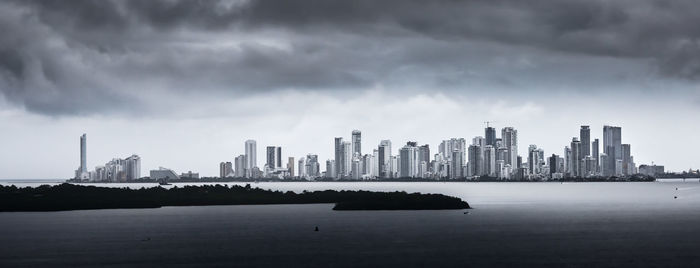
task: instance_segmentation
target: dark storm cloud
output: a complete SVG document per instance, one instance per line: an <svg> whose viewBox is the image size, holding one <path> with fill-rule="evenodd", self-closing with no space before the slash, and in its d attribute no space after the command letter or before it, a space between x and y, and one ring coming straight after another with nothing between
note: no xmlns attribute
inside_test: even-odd
<svg viewBox="0 0 700 268"><path fill-rule="evenodd" d="M377 84L464 87L480 79L502 85L520 85L522 81L535 81L564 72L567 68L530 65L528 58L546 58L553 62L566 57L577 57L591 65L582 66L578 72L615 72L608 66L594 66L590 58L618 58L637 65L645 62L665 79L697 79L700 75L700 5L695 1L566 1L475 0L471 1L355 1L301 0L277 1L87 1L70 1L13 1L0 3L0 89L5 98L32 111L47 114L71 114L103 112L143 106L149 92L225 92L238 96L255 92L289 88L302 90L363 89ZM525 55L521 66L535 70L505 76L498 73L510 71L514 64L494 64L501 55Z"/></svg>

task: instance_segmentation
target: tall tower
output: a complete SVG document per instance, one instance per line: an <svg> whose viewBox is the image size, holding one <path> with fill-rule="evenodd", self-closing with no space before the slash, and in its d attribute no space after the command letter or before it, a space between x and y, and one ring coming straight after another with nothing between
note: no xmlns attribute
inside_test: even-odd
<svg viewBox="0 0 700 268"><path fill-rule="evenodd" d="M604 154L607 155L607 163L604 163L605 167L607 167L603 170L603 175L607 176L611 176L619 173L616 169L616 164L618 160L622 160L621 127L618 127L605 125L603 129L603 146Z"/></svg>
<svg viewBox="0 0 700 268"><path fill-rule="evenodd" d="M273 146L267 146L267 151L265 164L271 169L273 169L277 168L277 148L279 147Z"/></svg>
<svg viewBox="0 0 700 268"><path fill-rule="evenodd" d="M254 140L248 140L246 141L245 142L245 156L246 165L245 165L247 176L251 176L252 174L251 173L254 167L257 167L257 163L256 152L257 154L256 145L256 141Z"/></svg>
<svg viewBox="0 0 700 268"><path fill-rule="evenodd" d="M495 148L497 148L496 143L496 135L495 128L491 127L486 127L485 130L485 139L486 145L490 145L494 147Z"/></svg>
<svg viewBox="0 0 700 268"><path fill-rule="evenodd" d="M378 147L378 166L379 177L384 178L389 178L391 173L391 168L390 170L391 164L391 140L382 140Z"/></svg>
<svg viewBox="0 0 700 268"><path fill-rule="evenodd" d="M502 129L502 140L503 146L507 149L507 153L505 163L510 165L515 170L517 166L518 150L517 135L517 131L512 127L507 127Z"/></svg>
<svg viewBox="0 0 700 268"><path fill-rule="evenodd" d="M342 177L345 173L345 160L344 145L343 138L341 137L336 137L335 140L335 152L334 150L335 156L335 167L334 171L335 171L334 177L338 179L342 178Z"/></svg>
<svg viewBox="0 0 700 268"><path fill-rule="evenodd" d="M581 144L578 138L574 137L572 140L571 145L571 176L574 177L578 177L582 176L581 172L580 171L581 161L580 156Z"/></svg>
<svg viewBox="0 0 700 268"><path fill-rule="evenodd" d="M86 151L86 134L82 134L80 138L80 171L81 173L85 173L87 172L87 168L86 159L87 158Z"/></svg>
<svg viewBox="0 0 700 268"><path fill-rule="evenodd" d="M294 177L294 157L288 157L287 169L290 177Z"/></svg>
<svg viewBox="0 0 700 268"><path fill-rule="evenodd" d="M361 152L361 131L359 130L354 130L353 129L351 138L352 148L352 154L350 155L362 155Z"/></svg>
<svg viewBox="0 0 700 268"><path fill-rule="evenodd" d="M496 174L495 148L491 145L486 145L483 150L484 154L484 169L483 173L488 176L494 177Z"/></svg>
<svg viewBox="0 0 700 268"><path fill-rule="evenodd" d="M600 155L599 150L599 139L595 139L592 143L591 154L592 159L594 160L595 170L594 174L598 175L600 171L599 156Z"/></svg>
<svg viewBox="0 0 700 268"><path fill-rule="evenodd" d="M580 140L581 144L580 159L584 159L586 156L590 156L591 155L590 146L590 130L589 126L585 125L582 125L580 131Z"/></svg>

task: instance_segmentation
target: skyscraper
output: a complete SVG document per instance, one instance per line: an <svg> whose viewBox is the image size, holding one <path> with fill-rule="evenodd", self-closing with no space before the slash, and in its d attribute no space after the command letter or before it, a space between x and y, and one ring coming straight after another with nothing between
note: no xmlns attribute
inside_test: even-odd
<svg viewBox="0 0 700 268"><path fill-rule="evenodd" d="M219 169L219 176L220 178L224 178L226 173L225 172L225 162L220 162Z"/></svg>
<svg viewBox="0 0 700 268"><path fill-rule="evenodd" d="M581 161L580 156L581 144L578 138L574 137L572 140L571 145L571 173L570 173L572 177L579 177L582 175L581 170Z"/></svg>
<svg viewBox="0 0 700 268"><path fill-rule="evenodd" d="M351 142L343 142L343 151L345 155L344 158L345 161L344 166L344 176L349 176L351 175L352 167L352 161L356 156L353 152L352 150L352 146ZM358 158L360 156L358 155L357 155Z"/></svg>
<svg viewBox="0 0 700 268"><path fill-rule="evenodd" d="M518 153L517 130L511 127L507 127L502 129L502 141L503 145L507 150L507 156L505 160L505 164L509 164L515 169L520 166L517 163Z"/></svg>
<svg viewBox="0 0 700 268"><path fill-rule="evenodd" d="M141 157L138 157L140 156L134 154L124 159L124 164L126 171L126 180L129 181L141 178Z"/></svg>
<svg viewBox="0 0 700 268"><path fill-rule="evenodd" d="M496 175L496 152L493 145L486 145L484 148L483 152L484 156L484 174L491 177L495 177Z"/></svg>
<svg viewBox="0 0 700 268"><path fill-rule="evenodd" d="M453 151L452 155L450 159L450 177L454 179L459 178L465 177L465 174L463 174L464 158L464 154L457 149L453 149Z"/></svg>
<svg viewBox="0 0 700 268"><path fill-rule="evenodd" d="M249 140L245 141L245 159L246 177L251 177L253 176L252 171L254 167L257 167L257 156L256 141L254 140Z"/></svg>
<svg viewBox="0 0 700 268"><path fill-rule="evenodd" d="M359 154L357 155L362 155L361 150L361 131L359 130L354 130L353 129L351 138L352 148L352 155Z"/></svg>
<svg viewBox="0 0 700 268"><path fill-rule="evenodd" d="M379 165L378 169L380 178L390 178L391 154L391 140L382 140L378 147L378 165Z"/></svg>
<svg viewBox="0 0 700 268"><path fill-rule="evenodd" d="M418 147L418 157L417 161L419 166L424 162L426 166L426 170L422 169L419 168L419 173L420 177L424 177L422 176L429 171L428 169L430 161L430 149L428 144L425 144Z"/></svg>
<svg viewBox="0 0 700 268"><path fill-rule="evenodd" d="M328 178L335 178L336 175L335 170L335 160L328 159L326 162L326 170L325 177Z"/></svg>
<svg viewBox="0 0 700 268"><path fill-rule="evenodd" d="M87 162L86 148L86 134L82 134L80 138L80 169L79 169L81 173L87 173L87 167L86 160Z"/></svg>
<svg viewBox="0 0 700 268"><path fill-rule="evenodd" d="M622 151L622 175L632 175L633 171L633 167L631 152L631 145L629 144L623 144L621 145Z"/></svg>
<svg viewBox="0 0 700 268"><path fill-rule="evenodd" d="M476 145L470 145L468 148L468 156L469 174L465 174L468 176L482 176L483 159L481 153L482 155L482 150L480 146Z"/></svg>
<svg viewBox="0 0 700 268"><path fill-rule="evenodd" d="M590 130L589 126L585 125L582 125L580 131L580 135L581 149L579 157L580 159L584 159L586 156L590 156L591 155L590 146Z"/></svg>
<svg viewBox="0 0 700 268"><path fill-rule="evenodd" d="M245 177L248 172L247 171L247 164L246 155L240 155L236 157L235 156L234 162L235 170L234 168L235 177L240 178L241 178Z"/></svg>
<svg viewBox="0 0 700 268"><path fill-rule="evenodd" d="M343 138L341 137L336 137L335 140L335 151L334 149L335 155L335 174L334 174L337 179L339 179L343 177L345 173L345 160L344 145Z"/></svg>
<svg viewBox="0 0 700 268"><path fill-rule="evenodd" d="M305 178L306 176L306 162L304 157L301 157L298 161L298 168L299 178Z"/></svg>
<svg viewBox="0 0 700 268"><path fill-rule="evenodd" d="M611 176L619 173L616 169L616 160L622 160L621 130L621 128L619 127L605 125L603 129L603 148L604 152L607 156L606 171L605 169L603 175L607 176Z"/></svg>
<svg viewBox="0 0 700 268"><path fill-rule="evenodd" d="M276 166L277 168L281 168L282 167L281 152L281 147L277 147L276 152Z"/></svg>
<svg viewBox="0 0 700 268"><path fill-rule="evenodd" d="M233 163L231 162L221 162L220 165L219 169L220 169L219 173L219 177L222 178L231 177L235 176L233 169Z"/></svg>
<svg viewBox="0 0 700 268"><path fill-rule="evenodd" d="M281 147L273 146L267 146L266 157L266 165L271 169L281 168L282 167L281 154Z"/></svg>
<svg viewBox="0 0 700 268"><path fill-rule="evenodd" d="M551 178L552 174L557 173L558 162L559 156L555 155L557 154L552 154L548 159L549 170L548 174L549 174Z"/></svg>
<svg viewBox="0 0 700 268"><path fill-rule="evenodd" d="M320 165L318 162L318 156L313 154L308 154L306 158L305 165L305 174L307 179L310 179L318 177L320 173L319 171L320 167Z"/></svg>
<svg viewBox="0 0 700 268"><path fill-rule="evenodd" d="M530 145L528 148L528 164L529 174L534 174L532 175L538 174L540 173L539 166L541 158L540 157L540 152L537 147L536 145Z"/></svg>
<svg viewBox="0 0 700 268"><path fill-rule="evenodd" d="M400 159L399 168L400 166L399 173L399 177L416 177L418 167L417 158L417 147L415 146L415 142L408 142L405 146L400 149L399 154Z"/></svg>
<svg viewBox="0 0 700 268"><path fill-rule="evenodd" d="M490 145L494 147L492 148L497 148L496 139L496 133L495 128L491 127L486 127L485 130L485 135L486 145Z"/></svg>
<svg viewBox="0 0 700 268"><path fill-rule="evenodd" d="M295 162L294 161L294 157L288 157L287 169L290 177L294 177L295 171L294 166Z"/></svg>
<svg viewBox="0 0 700 268"><path fill-rule="evenodd" d="M600 159L599 144L599 139L595 139L592 143L591 154L592 159L594 160L594 164L595 168L594 174L598 175L600 172L600 162L599 164Z"/></svg>

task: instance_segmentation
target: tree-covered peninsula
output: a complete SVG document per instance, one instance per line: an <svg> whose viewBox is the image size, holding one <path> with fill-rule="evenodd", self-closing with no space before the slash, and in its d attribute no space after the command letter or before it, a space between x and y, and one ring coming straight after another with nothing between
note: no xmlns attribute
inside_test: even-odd
<svg viewBox="0 0 700 268"><path fill-rule="evenodd" d="M416 210L461 209L470 208L468 203L459 198L436 194L429 194L398 192L340 191L332 190L296 193L291 191L283 192L252 188L248 185L241 186L210 185L175 187L167 188L159 187L135 189L86 186L65 183L54 186L45 185L38 187L19 188L15 186L0 186L0 212L21 211L54 211L122 208L156 208L166 206L246 205L269 204L294 204L335 203L334 210Z"/></svg>

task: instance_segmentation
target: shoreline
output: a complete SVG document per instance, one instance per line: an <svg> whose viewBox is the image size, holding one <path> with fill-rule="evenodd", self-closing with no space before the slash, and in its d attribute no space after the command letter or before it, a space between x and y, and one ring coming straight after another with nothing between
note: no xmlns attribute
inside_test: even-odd
<svg viewBox="0 0 700 268"><path fill-rule="evenodd" d="M469 204L461 198L439 194L397 191L389 192L357 190L358 191L341 190L305 191L298 193L291 191L276 191L250 187L250 183L244 186L236 185L228 186L219 184L198 186L186 185L182 187L157 187L134 189L91 186L63 183L55 186L44 185L37 187L0 186L0 212L53 211L105 209L155 208L167 206L251 205L278 204L310 204L335 203L333 210L423 210L466 209L470 208Z"/></svg>

